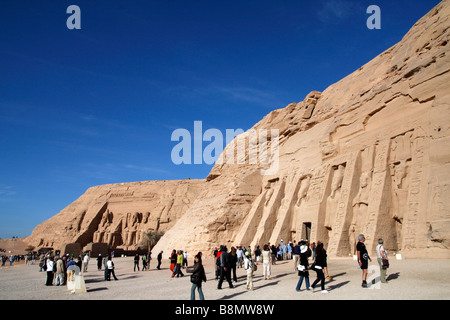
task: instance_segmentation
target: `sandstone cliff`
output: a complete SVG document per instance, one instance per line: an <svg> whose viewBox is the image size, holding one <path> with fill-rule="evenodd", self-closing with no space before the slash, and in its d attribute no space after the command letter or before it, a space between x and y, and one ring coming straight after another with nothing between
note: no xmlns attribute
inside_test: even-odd
<svg viewBox="0 0 450 320"><path fill-rule="evenodd" d="M77 200L50 219L37 226L29 237L25 238L27 242L36 247L51 247L55 249L61 249L65 244L78 242L83 247L90 243L106 243L112 248L120 248L126 250L135 250L145 238L145 234L150 231L160 231L164 232L171 228L180 217L184 214L198 194L202 186L203 181L197 180L187 180L177 181L150 181L114 184L91 187Z"/></svg>
<svg viewBox="0 0 450 320"><path fill-rule="evenodd" d="M449 135L450 113L450 44L450 1L445 0L415 24L400 42L323 92L311 92L303 101L272 112L227 147L222 155L225 160L231 155L235 156L234 164L227 161L216 164L205 181L154 182L101 186L89 189L84 195L56 216L37 227L28 240L36 244L54 246L66 242L106 242L113 246L135 247L141 230L162 230L167 231L153 251L180 249L208 254L219 244L253 246L289 240L323 241L330 257L353 255L356 235L365 234L367 247L373 252L378 238L383 238L390 252L400 252L409 257L449 257L450 211L449 189L450 175L450 139ZM268 150L272 161L267 164L251 162L252 150ZM279 139L256 140L251 132L278 129ZM243 156L234 150L239 141L245 141L247 153ZM52 222L57 220L66 222L58 231ZM119 194L120 201L114 200L113 194Z"/></svg>

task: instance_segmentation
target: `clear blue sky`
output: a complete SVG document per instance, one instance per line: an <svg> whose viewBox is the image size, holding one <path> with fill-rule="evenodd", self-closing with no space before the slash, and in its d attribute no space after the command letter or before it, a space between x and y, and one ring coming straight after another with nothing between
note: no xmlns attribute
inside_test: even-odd
<svg viewBox="0 0 450 320"><path fill-rule="evenodd" d="M401 1L369 0L301 0L289 1L243 0L235 1L201 0L119 1L9 0L0 4L0 238L29 236L36 225L52 217L94 185L136 181L205 178L211 169L208 165L174 165L171 160L171 149L178 143L171 141L171 134L177 127L193 131L194 121L202 121L204 130L210 128L247 130L271 111L302 100L312 90L322 91L401 40L414 23L438 4L437 0L405 0ZM381 8L381 30L368 30L366 8L373 3ZM69 30L66 25L68 6L74 4L81 8L81 30Z"/></svg>

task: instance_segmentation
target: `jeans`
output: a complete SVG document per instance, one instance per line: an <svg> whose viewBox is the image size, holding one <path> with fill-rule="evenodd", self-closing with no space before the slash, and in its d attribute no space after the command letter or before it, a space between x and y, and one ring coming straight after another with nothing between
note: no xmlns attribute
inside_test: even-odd
<svg viewBox="0 0 450 320"><path fill-rule="evenodd" d="M64 273L57 273L56 276L56 283L57 287L58 285L62 286L64 283Z"/></svg>
<svg viewBox="0 0 450 320"><path fill-rule="evenodd" d="M325 277L322 269L315 269L315 270L317 274L317 279L313 282L312 287L313 288L314 288L316 284L320 281L321 281L321 290L325 290Z"/></svg>
<svg viewBox="0 0 450 320"><path fill-rule="evenodd" d="M300 276L299 280L297 284L296 290L299 291L302 284L304 278L305 278L306 288L308 291L310 287L310 284L309 277Z"/></svg>
<svg viewBox="0 0 450 320"><path fill-rule="evenodd" d="M202 290L201 284L194 284L193 282L191 289L191 300L195 300L195 290L197 287L199 294L199 298L200 300L204 300L204 298Z"/></svg>

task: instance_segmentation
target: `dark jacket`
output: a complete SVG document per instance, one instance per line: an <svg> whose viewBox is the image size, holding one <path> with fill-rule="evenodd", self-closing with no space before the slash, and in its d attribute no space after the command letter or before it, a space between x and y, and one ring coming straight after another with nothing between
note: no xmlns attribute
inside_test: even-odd
<svg viewBox="0 0 450 320"><path fill-rule="evenodd" d="M236 267L237 263L237 254L234 254L234 255L230 253L230 258L231 264L230 266L231 268Z"/></svg>
<svg viewBox="0 0 450 320"><path fill-rule="evenodd" d="M306 253L300 253L300 265L304 266L305 267L304 270L300 271L299 269L298 274L300 276L310 277L309 276L308 269L309 265L308 260L308 252L304 252Z"/></svg>
<svg viewBox="0 0 450 320"><path fill-rule="evenodd" d="M232 264L232 258L230 253L226 251L224 251L219 258L220 260L220 266L224 268L231 268Z"/></svg>
<svg viewBox="0 0 450 320"><path fill-rule="evenodd" d="M199 278L204 282L206 282L207 281L206 276L204 269L204 268L201 262L196 262L192 268L187 269L187 272L192 272L192 274L197 276Z"/></svg>
<svg viewBox="0 0 450 320"><path fill-rule="evenodd" d="M321 268L327 267L327 255L325 250L321 250L316 252L315 265L319 266L323 267Z"/></svg>
<svg viewBox="0 0 450 320"><path fill-rule="evenodd" d="M308 256L306 252L304 253L300 253L300 264L306 267L307 269L309 265L308 260Z"/></svg>

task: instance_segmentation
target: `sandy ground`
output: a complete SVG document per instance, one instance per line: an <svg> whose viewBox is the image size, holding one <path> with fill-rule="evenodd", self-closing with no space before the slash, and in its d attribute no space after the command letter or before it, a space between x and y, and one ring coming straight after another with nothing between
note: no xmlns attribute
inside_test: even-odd
<svg viewBox="0 0 450 320"><path fill-rule="evenodd" d="M351 259L328 259L329 273L334 279L325 283L329 294L321 294L319 285L313 292L306 291L304 282L300 292L296 292L295 288L299 278L291 260L278 262L271 268L271 280L264 280L262 276L262 266L260 265L254 276L254 291L247 291L245 287L246 275L243 269L237 269L238 281L232 290L225 281L222 290L218 290L214 274L213 258L206 258L204 264L208 281L203 284L203 292L206 300L232 301L259 300L263 301L278 300L448 300L450 296L450 260L415 260L411 259L397 260L391 258L387 284L374 285L371 289L361 288L361 270L358 269L355 261ZM169 300L174 301L189 300L191 285L188 272L181 278L171 278L168 259L163 260L162 269L157 271L155 260L152 260L150 271L133 271L133 257L114 258L117 281L103 281L103 271L98 271L94 259L89 264L88 272L83 275L88 292L72 294L65 286L45 286L46 272L39 272L38 265L26 265L22 263L9 266L8 262L0 270L0 300ZM315 272L310 271L311 283L315 278ZM369 264L376 267L378 263L374 260ZM193 262L191 257L189 263Z"/></svg>

